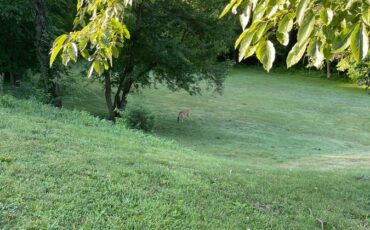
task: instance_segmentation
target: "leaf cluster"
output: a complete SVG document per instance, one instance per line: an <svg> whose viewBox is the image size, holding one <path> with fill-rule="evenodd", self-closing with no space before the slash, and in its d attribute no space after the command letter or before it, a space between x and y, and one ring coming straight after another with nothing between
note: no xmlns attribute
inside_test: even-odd
<svg viewBox="0 0 370 230"><path fill-rule="evenodd" d="M362 61L367 57L369 49L369 37L368 28L370 25L370 3L366 0L338 0L334 1L326 0L231 0L220 16L222 17L230 11L239 16L243 31L237 40L235 46L240 52L239 60L242 60L255 54L268 72L271 68L275 59L275 49L274 45L270 40L274 35L281 45L287 46L290 42L290 34L293 30L297 30L297 41L293 46L289 53L286 61L288 68L298 63L306 53L309 58L310 64L318 68L320 68L324 60L330 60L341 56L346 55L358 62Z"/></svg>

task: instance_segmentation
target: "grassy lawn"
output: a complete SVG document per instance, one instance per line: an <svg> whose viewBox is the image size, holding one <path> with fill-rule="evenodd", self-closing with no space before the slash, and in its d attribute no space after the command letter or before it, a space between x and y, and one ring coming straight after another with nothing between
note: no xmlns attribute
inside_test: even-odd
<svg viewBox="0 0 370 230"><path fill-rule="evenodd" d="M225 157L231 160L244 160L254 164L259 161L276 160L286 164L304 164L303 159L311 162L313 157L320 162L330 155L332 160L340 164L329 165L325 166L340 166L349 162L341 162L344 156L351 158L364 166L370 166L370 98L363 90L354 89L349 85L306 76L281 74L277 73L268 75L262 71L250 69L235 69L226 83L225 93L221 96L206 92L203 96L191 97L183 93L173 93L163 88L159 90L146 90L141 94L132 98L132 104L143 104L157 115L157 126L154 132L163 138L174 139L186 146L203 153ZM190 108L193 112L192 121L185 121L179 125L175 122L178 111L183 108Z"/></svg>
<svg viewBox="0 0 370 230"><path fill-rule="evenodd" d="M131 96L129 105L143 105L156 115L156 125L154 134L177 142L202 154L224 157L231 160L242 160L249 165L257 163L263 167L272 163L288 167L298 167L305 166L317 168L318 164L322 163L321 167L340 168L353 164L366 167L370 166L370 96L355 86L344 82L327 80L303 73L277 73L267 74L263 71L253 68L237 68L232 71L227 81L223 96L205 90L201 96L190 96L184 92L172 92L163 87L156 89L146 89ZM67 108L83 110L102 117L107 114L101 86L94 83L78 92L78 96L68 97L65 104ZM192 118L179 124L176 121L178 111L186 108L192 109Z"/></svg>
<svg viewBox="0 0 370 230"><path fill-rule="evenodd" d="M58 111L34 102L0 98L0 229L72 229L76 228L147 229L323 229L368 229L370 225L370 97L350 84L295 74L272 73L268 75L260 70L237 68L229 76L223 96L207 92L201 96L191 97L181 92L173 93L161 87L157 90L147 89L130 97L130 104L142 104L156 115L157 121L154 133L147 135L102 121L87 114L65 110ZM96 115L104 115L105 107L101 86L93 84L82 88L75 97L66 98L66 108L85 110ZM176 124L178 110L189 107L193 112L191 120Z"/></svg>

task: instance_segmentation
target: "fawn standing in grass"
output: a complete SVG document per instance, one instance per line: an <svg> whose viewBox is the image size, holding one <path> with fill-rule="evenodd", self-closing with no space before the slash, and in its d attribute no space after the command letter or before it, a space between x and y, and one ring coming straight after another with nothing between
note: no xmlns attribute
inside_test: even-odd
<svg viewBox="0 0 370 230"><path fill-rule="evenodd" d="M178 115L177 120L178 124L180 122L180 118L181 118L182 122L184 118L187 117L189 118L191 111L190 109L185 109L187 110L181 110Z"/></svg>

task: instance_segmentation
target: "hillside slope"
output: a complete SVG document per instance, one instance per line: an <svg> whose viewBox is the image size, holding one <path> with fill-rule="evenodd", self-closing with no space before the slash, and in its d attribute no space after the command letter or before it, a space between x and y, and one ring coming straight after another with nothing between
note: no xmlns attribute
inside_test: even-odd
<svg viewBox="0 0 370 230"><path fill-rule="evenodd" d="M204 229L321 229L321 222L328 229L366 229L370 223L370 174L368 170L319 171L313 170L293 170L273 168L264 169L252 166L241 161L203 154L182 147L175 143L115 126L83 113L64 110L60 111L31 101L18 101L9 97L0 97L0 229L60 229L89 228L125 229L129 228L146 229L172 228Z"/></svg>

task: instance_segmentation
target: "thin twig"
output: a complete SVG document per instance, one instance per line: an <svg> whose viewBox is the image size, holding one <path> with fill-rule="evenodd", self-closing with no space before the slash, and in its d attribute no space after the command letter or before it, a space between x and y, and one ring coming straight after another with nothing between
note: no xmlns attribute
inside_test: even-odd
<svg viewBox="0 0 370 230"><path fill-rule="evenodd" d="M311 216L313 216L313 213L311 208L308 208L309 211Z"/></svg>
<svg viewBox="0 0 370 230"><path fill-rule="evenodd" d="M321 227L321 229L324 230L324 223L321 219L317 218L316 219L319 223L320 221Z"/></svg>

